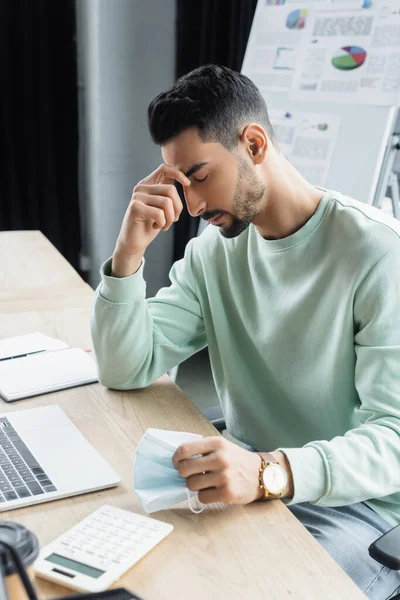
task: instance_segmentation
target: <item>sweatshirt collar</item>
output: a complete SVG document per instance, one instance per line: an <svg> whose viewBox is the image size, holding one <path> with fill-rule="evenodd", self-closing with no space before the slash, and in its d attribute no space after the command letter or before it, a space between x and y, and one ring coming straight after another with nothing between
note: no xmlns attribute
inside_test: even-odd
<svg viewBox="0 0 400 600"><path fill-rule="evenodd" d="M332 191L321 188L317 188L325 192L321 199L315 212L307 222L296 232L284 238L275 240L267 240L263 238L254 225L250 225L257 237L258 243L261 249L268 252L277 252L289 249L306 239L319 226L325 215L329 204L334 194Z"/></svg>

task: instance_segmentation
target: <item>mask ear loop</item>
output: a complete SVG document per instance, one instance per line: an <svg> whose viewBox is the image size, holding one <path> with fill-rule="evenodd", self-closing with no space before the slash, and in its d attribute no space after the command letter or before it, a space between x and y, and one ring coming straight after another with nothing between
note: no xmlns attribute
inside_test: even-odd
<svg viewBox="0 0 400 600"><path fill-rule="evenodd" d="M192 506L192 497L189 492L188 488L186 488L187 495L188 497L189 507L192 512L196 514L199 514L203 512L205 508L205 505L200 502L198 498L198 495L195 496L197 503L200 507L198 508L197 509Z"/></svg>

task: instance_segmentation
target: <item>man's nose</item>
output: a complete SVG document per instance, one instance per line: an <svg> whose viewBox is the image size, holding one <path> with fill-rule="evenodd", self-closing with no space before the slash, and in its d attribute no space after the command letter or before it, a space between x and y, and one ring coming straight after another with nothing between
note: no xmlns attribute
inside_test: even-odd
<svg viewBox="0 0 400 600"><path fill-rule="evenodd" d="M185 187L184 192L185 198L188 211L191 216L196 217L200 215L205 209L206 205L206 201L193 190L189 187Z"/></svg>

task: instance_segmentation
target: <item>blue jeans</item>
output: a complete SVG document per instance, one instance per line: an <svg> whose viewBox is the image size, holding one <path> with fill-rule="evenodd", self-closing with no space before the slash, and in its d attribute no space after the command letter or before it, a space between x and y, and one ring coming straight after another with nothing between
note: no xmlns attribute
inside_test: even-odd
<svg viewBox="0 0 400 600"><path fill-rule="evenodd" d="M368 550L369 544L393 527L364 503L359 503L342 507L328 507L316 506L310 503L301 503L287 507L352 579L370 600L387 600L400 591L400 571L392 571L378 563L369 556Z"/></svg>

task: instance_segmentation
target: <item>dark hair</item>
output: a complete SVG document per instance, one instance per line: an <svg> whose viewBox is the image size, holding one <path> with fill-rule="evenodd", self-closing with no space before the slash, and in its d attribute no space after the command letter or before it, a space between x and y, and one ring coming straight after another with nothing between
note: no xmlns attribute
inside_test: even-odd
<svg viewBox="0 0 400 600"><path fill-rule="evenodd" d="M148 108L148 123L151 136L155 143L161 145L189 127L197 127L202 140L219 142L231 151L239 142L240 128L246 123L255 122L264 127L271 141L276 144L274 132L270 121L266 104L256 85L247 77L224 66L212 65L204 65L181 77L170 90L162 93L152 100Z"/></svg>

